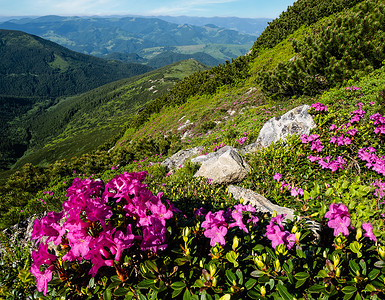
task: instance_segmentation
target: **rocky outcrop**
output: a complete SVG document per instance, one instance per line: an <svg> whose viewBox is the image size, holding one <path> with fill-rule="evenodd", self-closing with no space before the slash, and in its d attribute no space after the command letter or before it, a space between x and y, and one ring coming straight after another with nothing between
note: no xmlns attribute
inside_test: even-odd
<svg viewBox="0 0 385 300"><path fill-rule="evenodd" d="M35 219L42 217L37 215L32 215L32 216L22 221L18 225L14 225L4 230L3 231L4 236L11 246L19 245L20 249L30 248L34 246L35 242L31 240L31 236L33 231L33 226ZM6 244L0 243L0 252L7 251L3 248Z"/></svg>
<svg viewBox="0 0 385 300"><path fill-rule="evenodd" d="M160 164L164 166L169 170L174 170L184 165L185 162L192 157L198 155L202 151L204 147L203 146L199 146L197 147L196 147L184 150L181 150L175 154L165 160Z"/></svg>
<svg viewBox="0 0 385 300"><path fill-rule="evenodd" d="M285 140L289 135L296 134L300 135L305 134L309 134L311 129L315 128L316 126L311 115L308 112L310 105L302 105L291 110L280 117L276 117L271 119L265 123L260 132L256 142L246 146L242 149L241 153L250 153L255 152L260 149L268 146L272 143L281 140Z"/></svg>
<svg viewBox="0 0 385 300"><path fill-rule="evenodd" d="M276 205L271 202L263 196L251 190L236 186L230 185L228 188L228 192L231 193L234 199L239 200L243 199L243 204L249 204L255 207L258 212L264 213L268 213L272 214L275 210L279 214L286 214L285 219L293 220L294 216L294 210Z"/></svg>
<svg viewBox="0 0 385 300"><path fill-rule="evenodd" d="M227 183L231 183L240 181L245 178L251 168L247 164L239 154L237 149L230 147L226 146L215 152L202 156L196 158L191 161L193 162L197 162L202 164L200 168L194 177L198 177L201 176L212 180L213 183L223 184Z"/></svg>
<svg viewBox="0 0 385 300"><path fill-rule="evenodd" d="M257 212L272 214L275 210L277 213L277 215L283 214L285 215L284 220L288 219L293 220L294 218L294 210L289 208L279 206L274 204L263 196L251 190L236 186L230 185L228 188L228 192L232 194L233 198L237 200L243 200L242 204L249 204L256 208ZM321 224L308 218L304 218L306 226L312 231L317 239L321 238L320 237Z"/></svg>

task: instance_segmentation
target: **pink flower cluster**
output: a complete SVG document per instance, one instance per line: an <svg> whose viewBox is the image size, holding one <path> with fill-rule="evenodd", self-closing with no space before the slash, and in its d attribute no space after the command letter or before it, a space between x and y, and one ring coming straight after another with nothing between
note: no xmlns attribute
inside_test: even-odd
<svg viewBox="0 0 385 300"><path fill-rule="evenodd" d="M311 162L315 162L317 161L320 166L324 169L329 169L333 172L337 171L339 169L343 170L344 165L346 165L346 160L345 160L340 156L339 155L336 159L332 160L332 157L328 156L327 156L323 158L317 155L316 157L311 155L307 157Z"/></svg>
<svg viewBox="0 0 385 300"><path fill-rule="evenodd" d="M67 191L68 200L63 203L63 211L59 213L51 212L40 220L35 220L31 238L39 240L43 237L48 237L46 241L40 243L38 252L33 252L33 262L31 271L37 280L37 287L39 291L47 292L47 285L52 277L52 273L56 265L57 257L47 252L47 243L52 242L56 245L61 244L68 252L62 257L62 261L77 261L90 260L92 267L89 272L92 276L96 275L101 266L113 266L115 261L121 261L123 251L132 247L136 241L141 241L139 246L142 251L150 250L155 253L159 250L164 250L167 246L167 236L166 221L172 217L173 213L168 201L168 208L161 202L162 192L155 196L148 190L146 185L142 183L146 176L147 172L131 173L126 173L117 176L105 185L102 181L90 179L83 179L75 178L72 185ZM113 215L113 211L108 204L113 205L120 202L122 209L121 213L126 214L125 225L119 230L111 224L110 219ZM142 228L142 234L137 236L133 234L131 224Z"/></svg>
<svg viewBox="0 0 385 300"><path fill-rule="evenodd" d="M275 180L281 183L281 187L280 190L282 191L285 189L289 190L291 195L291 196L295 197L299 195L303 196L304 194L304 192L302 188L300 188L293 186L289 183L285 183L285 182L283 179L281 182L282 174L278 173L276 173L273 178Z"/></svg>
<svg viewBox="0 0 385 300"><path fill-rule="evenodd" d="M329 219L328 223L327 223L330 228L334 229L334 236L336 237L341 233L345 236L349 236L349 231L350 221L351 223L350 215L348 211L348 208L343 204L336 204L334 203L329 206L329 210L325 215L324 217Z"/></svg>
<svg viewBox="0 0 385 300"><path fill-rule="evenodd" d="M381 114L377 113L369 117L371 118L369 119L373 120L374 125L377 126L374 131L377 134L384 134L385 132L385 117L381 116Z"/></svg>
<svg viewBox="0 0 385 300"><path fill-rule="evenodd" d="M213 146L212 152L215 152L225 146L227 145L224 143L220 143L220 144L214 147Z"/></svg>
<svg viewBox="0 0 385 300"><path fill-rule="evenodd" d="M247 139L247 137L245 136L241 138L236 141L241 145L243 145Z"/></svg>
<svg viewBox="0 0 385 300"><path fill-rule="evenodd" d="M356 90L360 90L363 88L361 87L357 87L353 85L351 86L353 87L345 87L345 90L356 91Z"/></svg>
<svg viewBox="0 0 385 300"><path fill-rule="evenodd" d="M381 174L385 176L385 155L380 158L375 154L376 150L376 149L372 147L367 147L369 148L362 148L358 150L358 157L362 160L367 162L366 165L368 168L373 170L379 174Z"/></svg>
<svg viewBox="0 0 385 300"><path fill-rule="evenodd" d="M228 213L232 216L226 220L225 212L222 210L215 212L216 213L208 212L205 216L205 221L202 222L201 227L205 229L204 233L205 237L210 238L210 245L215 246L217 242L219 245L224 246L225 244L225 237L229 229L227 228L238 227L247 233L249 232L243 220L244 214L248 214L250 216L246 222L247 225L250 221L255 225L259 221L257 216L251 214L256 212L254 207L250 205L245 205L239 204L234 206L234 210L229 209ZM200 209L196 215L203 215L203 209Z"/></svg>
<svg viewBox="0 0 385 300"><path fill-rule="evenodd" d="M304 135L301 135L301 142L304 144L310 143L311 141L311 150L314 151L320 152L322 151L324 147L322 144L321 140L319 139L319 135L315 134L308 136L306 134L302 134Z"/></svg>
<svg viewBox="0 0 385 300"><path fill-rule="evenodd" d="M364 116L366 112L362 110L363 104L364 103L359 102L357 105L359 109L351 112L352 116L353 115L351 119L350 118L350 123L352 123L352 124L356 122L358 123Z"/></svg>
<svg viewBox="0 0 385 300"><path fill-rule="evenodd" d="M330 139L330 143L335 144L337 144L339 146L346 145L346 146L351 144L351 139L349 137L345 137L342 135L338 137L332 136Z"/></svg>
<svg viewBox="0 0 385 300"><path fill-rule="evenodd" d="M312 104L311 107L312 108L316 109L314 110L317 111L322 111L320 112L324 111L326 112L328 111L327 106L319 102Z"/></svg>
<svg viewBox="0 0 385 300"><path fill-rule="evenodd" d="M286 245L289 250L295 245L296 241L296 239L295 234L293 234L288 231L284 231L283 224L282 224L284 216L286 215L279 215L276 217L272 217L269 224L268 226L267 224L265 236L270 240L274 249L280 244Z"/></svg>
<svg viewBox="0 0 385 300"><path fill-rule="evenodd" d="M376 180L373 185L379 187L374 191L374 195L379 198L381 199L385 197L385 182L383 182L380 180ZM385 200L384 198L383 204L385 204Z"/></svg>

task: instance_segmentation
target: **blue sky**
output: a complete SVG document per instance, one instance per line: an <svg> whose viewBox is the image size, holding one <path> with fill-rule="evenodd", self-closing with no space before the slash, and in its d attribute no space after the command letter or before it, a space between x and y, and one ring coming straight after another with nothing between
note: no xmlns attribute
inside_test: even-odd
<svg viewBox="0 0 385 300"><path fill-rule="evenodd" d="M178 16L182 15L207 17L220 16L227 16L258 18L260 17L275 18L290 5L293 5L294 0L0 0L0 16L47 15L51 14L60 15L107 15L120 14L152 15L167 15Z"/></svg>

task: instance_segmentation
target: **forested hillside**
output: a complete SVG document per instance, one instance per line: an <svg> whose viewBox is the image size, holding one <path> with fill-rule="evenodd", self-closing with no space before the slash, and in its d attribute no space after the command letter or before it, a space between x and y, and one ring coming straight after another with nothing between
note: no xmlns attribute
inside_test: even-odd
<svg viewBox="0 0 385 300"><path fill-rule="evenodd" d="M167 66L145 74L114 82L75 96L56 98L55 100L35 101L24 99L2 98L3 102L2 110L16 108L15 113L9 115L3 123L2 135L11 137L0 142L0 149L3 149L1 158L2 166L8 168L16 162L15 168L20 167L27 162L39 165L46 165L60 159L69 158L83 154L94 149L110 140L114 140L115 135L122 131L135 113L150 100L168 92L179 81L189 74L208 68L195 60L187 60Z"/></svg>
<svg viewBox="0 0 385 300"><path fill-rule="evenodd" d="M54 43L32 35L17 31L0 30L0 53L1 57L0 66L0 94L4 95L23 96L55 97L66 95L71 95L89 90L106 83L144 73L149 71L153 68L139 64L115 62L108 62L102 59L78 53L67 49Z"/></svg>

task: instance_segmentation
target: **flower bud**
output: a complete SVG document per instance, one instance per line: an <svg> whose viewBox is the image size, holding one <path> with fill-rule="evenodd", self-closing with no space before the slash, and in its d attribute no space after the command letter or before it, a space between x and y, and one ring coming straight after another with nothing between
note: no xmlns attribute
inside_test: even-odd
<svg viewBox="0 0 385 300"><path fill-rule="evenodd" d="M210 275L206 269L203 269L202 271L202 275L205 280L206 281L210 281L211 279Z"/></svg>
<svg viewBox="0 0 385 300"><path fill-rule="evenodd" d="M240 239L236 236L234 236L233 241L232 248L235 252L236 248L238 248Z"/></svg>
<svg viewBox="0 0 385 300"><path fill-rule="evenodd" d="M297 232L295 233L296 241L299 242L301 235L301 233L299 232Z"/></svg>
<svg viewBox="0 0 385 300"><path fill-rule="evenodd" d="M339 267L337 267L335 272L336 276L336 277L340 277L341 275L341 268Z"/></svg>
<svg viewBox="0 0 385 300"><path fill-rule="evenodd" d="M210 264L209 267L210 275L212 278L215 274L217 269L215 265L216 264Z"/></svg>
<svg viewBox="0 0 385 300"><path fill-rule="evenodd" d="M217 281L218 283L217 277L213 277L215 278L212 278L212 286L215 287L217 286Z"/></svg>
<svg viewBox="0 0 385 300"><path fill-rule="evenodd" d="M254 262L260 269L264 269L265 268L265 264L259 259L261 257L254 256Z"/></svg>
<svg viewBox="0 0 385 300"><path fill-rule="evenodd" d="M265 286L261 286L260 291L262 296L264 297L266 294L266 290Z"/></svg>
<svg viewBox="0 0 385 300"><path fill-rule="evenodd" d="M294 225L292 229L292 233L296 233L298 229L297 225Z"/></svg>
<svg viewBox="0 0 385 300"><path fill-rule="evenodd" d="M335 267L337 267L339 263L340 259L338 255L333 255L334 268Z"/></svg>
<svg viewBox="0 0 385 300"><path fill-rule="evenodd" d="M362 232L363 233L361 228L358 228L356 234L356 240L359 241L362 236Z"/></svg>
<svg viewBox="0 0 385 300"><path fill-rule="evenodd" d="M184 229L183 227L182 235L183 237L187 237L190 236L191 232L191 228L189 227L185 227Z"/></svg>
<svg viewBox="0 0 385 300"><path fill-rule="evenodd" d="M381 259L385 261L385 246L379 246L378 248L378 252L380 256Z"/></svg>
<svg viewBox="0 0 385 300"><path fill-rule="evenodd" d="M281 267L279 259L276 259L274 262L274 268L276 272L280 272L281 271Z"/></svg>

